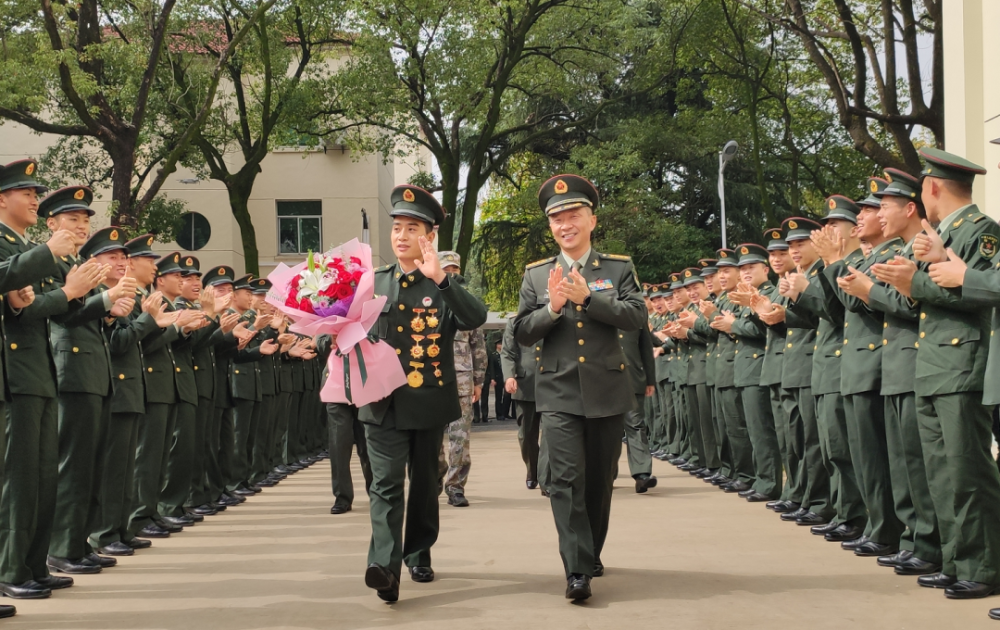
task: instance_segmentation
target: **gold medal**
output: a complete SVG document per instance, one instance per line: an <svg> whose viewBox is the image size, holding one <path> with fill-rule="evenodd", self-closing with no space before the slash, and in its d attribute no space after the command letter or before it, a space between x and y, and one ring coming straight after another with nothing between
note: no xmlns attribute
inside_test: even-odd
<svg viewBox="0 0 1000 630"><path fill-rule="evenodd" d="M425 323L421 315L424 311L424 309L414 308L413 310L416 315L411 321L410 325L412 330L417 333L422 332L425 328Z"/></svg>
<svg viewBox="0 0 1000 630"><path fill-rule="evenodd" d="M432 340L432 343L427 350L427 355L432 358L437 357L440 353L440 346L437 345L436 341L441 335L436 333L427 335L428 339Z"/></svg>
<svg viewBox="0 0 1000 630"><path fill-rule="evenodd" d="M423 382L423 375L417 369L424 367L424 363L410 362L410 366L415 369L407 375L407 381L409 386L413 388L418 388L422 386Z"/></svg>
<svg viewBox="0 0 1000 630"><path fill-rule="evenodd" d="M414 340L415 344L410 351L411 357L415 359L419 359L423 357L425 352L423 347L419 344L425 337L421 335L410 335Z"/></svg>
<svg viewBox="0 0 1000 630"><path fill-rule="evenodd" d="M440 362L432 362L432 367L433 365L435 369L433 373L435 377L441 378L440 377L442 376L442 372L438 366L440 365Z"/></svg>
<svg viewBox="0 0 1000 630"><path fill-rule="evenodd" d="M431 328L436 328L439 323L439 319L434 315L439 309L428 309L428 316L426 319L427 326Z"/></svg>

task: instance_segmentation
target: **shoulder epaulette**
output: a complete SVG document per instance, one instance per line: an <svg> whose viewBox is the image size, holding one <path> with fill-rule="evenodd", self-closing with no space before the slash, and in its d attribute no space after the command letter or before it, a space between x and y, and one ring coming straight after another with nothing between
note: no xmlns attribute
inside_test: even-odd
<svg viewBox="0 0 1000 630"><path fill-rule="evenodd" d="M981 213L970 213L967 217L971 218L973 223L977 223L982 220L988 217Z"/></svg>
<svg viewBox="0 0 1000 630"><path fill-rule="evenodd" d="M10 235L8 234L4 234L5 238L12 243L16 242L16 239Z"/></svg>
<svg viewBox="0 0 1000 630"><path fill-rule="evenodd" d="M551 263L556 261L557 257L553 256L548 258L537 261L526 265L526 269L531 269L542 265Z"/></svg>
<svg viewBox="0 0 1000 630"><path fill-rule="evenodd" d="M603 259L617 260L626 261L631 261L631 257L626 255L612 254L608 254L600 253L599 257Z"/></svg>
<svg viewBox="0 0 1000 630"><path fill-rule="evenodd" d="M393 266L391 263L390 265L386 265L375 269L375 272L384 272L390 270Z"/></svg>

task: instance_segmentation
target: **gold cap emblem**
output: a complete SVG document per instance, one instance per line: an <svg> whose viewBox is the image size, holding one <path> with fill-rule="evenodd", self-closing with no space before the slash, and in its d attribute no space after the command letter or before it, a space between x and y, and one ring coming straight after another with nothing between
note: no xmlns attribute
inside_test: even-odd
<svg viewBox="0 0 1000 630"><path fill-rule="evenodd" d="M568 186L564 180L560 179L556 181L554 186L554 190L556 194L565 194L568 190Z"/></svg>
<svg viewBox="0 0 1000 630"><path fill-rule="evenodd" d="M781 233L777 231L775 231L771 233L772 240L773 239L780 239L781 237Z"/></svg>
<svg viewBox="0 0 1000 630"><path fill-rule="evenodd" d="M267 280L262 279L258 281L258 285L260 286L264 286L266 281Z"/></svg>
<svg viewBox="0 0 1000 630"><path fill-rule="evenodd" d="M728 256L728 254L724 251L720 251L719 254L720 258L727 258Z"/></svg>
<svg viewBox="0 0 1000 630"><path fill-rule="evenodd" d="M179 254L175 254L173 261L174 262L176 263L179 262Z"/></svg>
<svg viewBox="0 0 1000 630"><path fill-rule="evenodd" d="M690 271L685 271L685 274L684 274L686 278L691 276L692 275Z"/></svg>
<svg viewBox="0 0 1000 630"><path fill-rule="evenodd" d="M404 201L409 202L415 202L415 196L411 189L406 189L403 193L403 197Z"/></svg>
<svg viewBox="0 0 1000 630"><path fill-rule="evenodd" d="M218 275L221 276L225 275L225 270L222 268L221 267L218 271Z"/></svg>
<svg viewBox="0 0 1000 630"><path fill-rule="evenodd" d="M34 173L35 169L35 164L32 162L26 166L25 170L25 174L30 176Z"/></svg>
<svg viewBox="0 0 1000 630"><path fill-rule="evenodd" d="M193 266L193 259L189 257L185 261L185 265L189 267Z"/></svg>
<svg viewBox="0 0 1000 630"><path fill-rule="evenodd" d="M117 230L112 230L112 231L109 235L109 239L115 241L119 240L119 234Z"/></svg>
<svg viewBox="0 0 1000 630"><path fill-rule="evenodd" d="M151 246L153 243L154 237L150 236L147 240L147 246Z"/></svg>
<svg viewBox="0 0 1000 630"><path fill-rule="evenodd" d="M798 227L797 222L793 221L789 221L788 224L789 228L793 229L797 229Z"/></svg>
<svg viewBox="0 0 1000 630"><path fill-rule="evenodd" d="M872 180L869 187L871 192L874 193L878 192L878 185L876 181Z"/></svg>
<svg viewBox="0 0 1000 630"><path fill-rule="evenodd" d="M84 198L85 194L84 190L83 189L79 189L73 194L74 199L78 200L82 200Z"/></svg>
<svg viewBox="0 0 1000 630"><path fill-rule="evenodd" d="M887 172L885 172L884 175L885 179L889 182L892 183L893 181L891 174Z"/></svg>
<svg viewBox="0 0 1000 630"><path fill-rule="evenodd" d="M749 251L747 247L742 247L740 251L740 252L742 255L746 255L750 252Z"/></svg>
<svg viewBox="0 0 1000 630"><path fill-rule="evenodd" d="M835 200L831 198L828 202L828 206L831 210L836 208L836 202Z"/></svg>

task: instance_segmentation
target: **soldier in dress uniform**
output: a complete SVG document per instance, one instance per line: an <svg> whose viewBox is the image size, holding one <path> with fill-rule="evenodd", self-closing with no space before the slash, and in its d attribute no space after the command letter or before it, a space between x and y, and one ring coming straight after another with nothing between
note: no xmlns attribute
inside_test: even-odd
<svg viewBox="0 0 1000 630"><path fill-rule="evenodd" d="M541 346L522 346L513 338L513 318L509 318L505 327L502 344L501 357L503 364L503 373L511 375L504 385L515 401L518 427L518 438L521 454L526 467L526 488L532 491L538 487L540 423L541 414L536 411L534 387L536 363L534 359Z"/></svg>
<svg viewBox="0 0 1000 630"><path fill-rule="evenodd" d="M474 330L486 322L487 312L482 302L444 272L433 246L434 228L445 219L445 211L431 194L415 186L401 185L392 190L390 214L393 218L391 240L398 263L375 270L375 294L389 296L374 329L380 338L396 350L408 382L380 401L362 407L358 416L365 426L373 477L370 491L372 535L365 581L386 602L398 600L400 570L404 560L414 581L427 582L434 580L430 550L436 540L439 527L437 494L438 460L445 425L462 415L453 352L454 337L457 330ZM409 496L404 502L404 487L408 468L409 476Z"/></svg>
<svg viewBox="0 0 1000 630"><path fill-rule="evenodd" d="M543 445L548 457L547 485L560 542L560 551L567 578L566 598L576 600L591 596L591 577L603 575L601 553L607 532L612 489L620 453L625 414L636 405L617 331L632 331L646 325L646 313L632 262L627 256L600 254L592 249L590 236L597 223L598 192L590 182L575 175L559 175L548 180L540 189L539 202L562 253L526 267L514 327L515 340L527 346L544 340L537 363L536 398L542 417Z"/></svg>
<svg viewBox="0 0 1000 630"><path fill-rule="evenodd" d="M257 364L260 372L261 398L259 418L256 432L253 437L253 448L252 452L249 484L264 487L273 487L284 477L272 471L271 461L275 439L276 420L279 410L276 405L278 389L278 371L279 353L263 356ZM268 327L273 330L270 337L275 338L275 332L280 333L278 326L281 316L265 299L273 284L265 278L256 278L251 281L251 288L253 295L253 307L255 311L272 317ZM276 340L280 346L283 338L278 333ZM285 339L290 340L293 336L285 332Z"/></svg>
<svg viewBox="0 0 1000 630"><path fill-rule="evenodd" d="M712 418L714 422L716 440L718 444L720 466L715 473L703 478L708 484L723 479L728 481L733 469L733 459L724 417L718 403L718 393L716 385L716 376L718 356L719 332L707 325L708 321L704 314L705 309L715 302L721 292L717 263L717 259L699 259L698 266L708 292L705 302L696 305L701 314L697 319L697 332L707 339L705 370Z"/></svg>
<svg viewBox="0 0 1000 630"><path fill-rule="evenodd" d="M471 467L471 456L469 442L474 408L483 390L487 364L487 351L482 328L471 331L458 331L455 336L454 347L455 368L462 411L462 417L451 422L446 428L442 452L439 464L439 475L450 506L467 507L469 503L465 496L465 488ZM437 254L443 270L450 275L452 280L464 285L465 281L460 274L461 269L459 253L452 251L442 251Z"/></svg>
<svg viewBox="0 0 1000 630"><path fill-rule="evenodd" d="M686 331L683 340L687 349L687 376L686 380L688 413L700 456L701 468L689 471L689 473L700 478L707 478L716 474L721 466L720 449L715 423L712 416L711 393L707 385L707 358L709 341L715 340L702 335L693 329L693 324L701 315L700 304L708 298L708 290L699 268L691 267L683 271L683 285L688 301L684 312L679 315L679 320Z"/></svg>
<svg viewBox="0 0 1000 630"><path fill-rule="evenodd" d="M43 468L51 475L44 486L52 493L50 499L54 501L56 476L55 416L45 413L28 416L15 416L21 423L21 428L7 427L7 417L12 408L0 402L0 478L3 488L0 521L3 525L0 550L15 554L14 562L0 561L0 592L7 596L28 598L47 597L53 588L72 585L72 578L51 577L44 570L48 539L43 549L38 541L29 567L23 567L29 547L48 525L32 522L40 507L45 507L37 493L44 487L37 474ZM32 160L22 160L0 168L0 217L3 247L0 251L0 290L4 304L0 306L0 321L34 302L34 286L57 273L58 258L76 251L76 237L68 231L56 232L45 245L35 247L23 236L26 228L35 224L39 195L47 190L32 177L38 165ZM7 366L11 364L8 355L13 349L9 348L5 330L0 356ZM5 461L9 443L13 446L13 464L17 469L14 478L8 477L11 461ZM33 431L23 432L31 427L48 426L51 421L51 432L47 432L44 441ZM13 606L1 606L0 618L12 616L16 611ZM4 389L12 394L17 389L8 382ZM29 511L13 513L12 508ZM39 569L36 574L30 567Z"/></svg>
<svg viewBox="0 0 1000 630"><path fill-rule="evenodd" d="M653 419L649 429L649 441L653 451L652 455L661 461L674 460L679 457L679 453L670 449L674 426L676 422L673 410L669 369L671 365L669 352L664 349L661 339L656 335L668 321L667 294L664 284L654 284L649 288L650 300L655 313L649 318L649 327L653 335L655 374L657 390Z"/></svg>
<svg viewBox="0 0 1000 630"><path fill-rule="evenodd" d="M656 389L656 369L653 356L653 338L647 326L642 326L636 331L621 331L619 335L621 346L625 353L631 383L636 399L636 408L625 415L625 434L629 471L635 483L636 492L641 494L656 486L659 481L652 474L652 460L644 416L646 398L652 397Z"/></svg>
<svg viewBox="0 0 1000 630"><path fill-rule="evenodd" d="M965 277L981 277L994 269L1000 237L1000 226L972 204L972 186L976 175L987 171L957 155L926 147L919 152L924 162L921 196L927 215L925 234L915 237L913 249L920 266L899 259L895 265L878 265L875 274L920 305L920 313L915 387L917 415L931 495L940 525L944 557L941 573L918 577L919 585L944 589L946 597L960 599L984 597L1000 591L1000 530L994 525L1000 518L1000 475L989 451L992 442L990 405L998 402L992 390L984 394L988 348L992 333L990 301L983 301L979 286L956 288L939 276L941 286L932 279L928 265L937 265L935 276L949 267L966 267Z"/></svg>

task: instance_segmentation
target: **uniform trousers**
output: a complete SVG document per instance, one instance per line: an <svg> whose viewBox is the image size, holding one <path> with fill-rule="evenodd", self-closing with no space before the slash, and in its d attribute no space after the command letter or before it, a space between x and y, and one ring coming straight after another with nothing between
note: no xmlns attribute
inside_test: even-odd
<svg viewBox="0 0 1000 630"><path fill-rule="evenodd" d="M671 397L675 431L675 438L672 444L675 448L671 451L677 453L689 463L698 464L697 454L693 451L693 443L688 422L685 387L671 381Z"/></svg>
<svg viewBox="0 0 1000 630"><path fill-rule="evenodd" d="M59 393L58 409L59 457L55 515L48 555L60 558L79 559L94 552L88 541L92 517L99 511L102 497L101 484L104 460L98 455L110 420L111 397L93 394L73 392Z"/></svg>
<svg viewBox="0 0 1000 630"><path fill-rule="evenodd" d="M795 446L799 449L795 454L801 463L801 472L802 496L800 506L824 518L832 517L835 512L830 497L830 475L825 465L820 448L820 431L817 423L816 400L808 386L783 390L788 394L781 399L793 432L801 426L801 440L796 439Z"/></svg>
<svg viewBox="0 0 1000 630"><path fill-rule="evenodd" d="M767 386L747 386L740 389L752 451L753 466L756 480L753 484L753 489L775 501L780 497L783 483L781 457L777 434L770 406L770 396Z"/></svg>
<svg viewBox="0 0 1000 630"><path fill-rule="evenodd" d="M717 389L719 414L723 419L726 426L726 431L732 459L730 474L725 475L731 479L742 481L748 484L753 484L755 477L752 448L747 426L741 391L734 387L721 387Z"/></svg>
<svg viewBox="0 0 1000 630"><path fill-rule="evenodd" d="M657 383L657 397L656 401L657 415L654 421L654 426L651 436L653 447L657 450L661 450L675 455L679 454L679 450L674 450L677 430L677 419L674 412L672 385L669 380L662 380Z"/></svg>
<svg viewBox="0 0 1000 630"><path fill-rule="evenodd" d="M601 554L607 535L613 487L622 445L621 438L624 428L624 414L600 418L589 418L561 412L542 412L543 445L548 458L547 489L559 539L559 547L566 574L593 575L595 564L600 563Z"/></svg>
<svg viewBox="0 0 1000 630"><path fill-rule="evenodd" d="M288 464L296 463L299 459L298 454L299 425L300 421L299 417L302 392L295 392L291 392L288 401L288 420L284 443L283 463Z"/></svg>
<svg viewBox="0 0 1000 630"><path fill-rule="evenodd" d="M403 562L409 567L431 567L431 548L437 539L439 530L439 506L437 489L438 471L438 457L441 448L444 426L421 430L396 430L395 411L391 406L380 425L365 423L365 432L373 477L370 489L370 513L372 533L368 556L369 564L376 563L390 570L399 579ZM409 493L404 499L404 488L409 477Z"/></svg>
<svg viewBox="0 0 1000 630"><path fill-rule="evenodd" d="M257 429L254 435L252 452L250 482L255 484L265 479L271 470L270 459L274 436L276 408L276 395L267 394L263 395L259 407Z"/></svg>
<svg viewBox="0 0 1000 630"><path fill-rule="evenodd" d="M929 486L940 528L943 547L942 572L958 579L990 584L1000 583L1000 501L1000 476L991 454L991 409L982 404L982 392L963 392L928 397L917 396L916 409Z"/></svg>
<svg viewBox="0 0 1000 630"><path fill-rule="evenodd" d="M838 393L816 394L816 415L819 428L820 446L824 464L830 479L829 490L836 520L841 523L864 526L866 534L870 530L852 459L844 406L844 398Z"/></svg>
<svg viewBox="0 0 1000 630"><path fill-rule="evenodd" d="M636 394L636 408L625 414L624 429L627 442L627 456L630 474L634 478L642 474L650 475L652 471L652 459L644 419L644 405L646 398L644 394Z"/></svg>
<svg viewBox="0 0 1000 630"><path fill-rule="evenodd" d="M899 548L911 551L920 559L940 565L942 557L940 532L933 502L928 485L928 477L921 443L916 411L916 399L912 392L884 396L887 443L895 511L906 527Z"/></svg>
<svg viewBox="0 0 1000 630"><path fill-rule="evenodd" d="M210 492L208 481L208 470L210 458L214 464L215 456L211 451L210 431L214 425L214 416L215 408L212 398L199 396L195 422L196 434L195 449L191 469L191 490L187 505L191 507L198 507L209 503L217 497Z"/></svg>
<svg viewBox="0 0 1000 630"><path fill-rule="evenodd" d="M867 536L874 542L897 547L905 528L904 523L898 518L895 510L884 414L884 401L879 393L873 391L844 396L845 413L851 457L855 474L868 516Z"/></svg>
<svg viewBox="0 0 1000 630"><path fill-rule="evenodd" d="M711 413L711 405L708 386L705 384L687 385L687 401L689 421L696 450L698 451L700 466L716 471L720 467L719 448L716 438L714 422Z"/></svg>
<svg viewBox="0 0 1000 630"><path fill-rule="evenodd" d="M728 478L732 477L734 465L734 455L728 432L724 415L722 411L722 404L719 393L720 388L710 384L708 387L716 438L719 448L719 454L720 464L719 473Z"/></svg>
<svg viewBox="0 0 1000 630"><path fill-rule="evenodd" d="M282 392L276 395L276 410L270 457L270 467L272 470L285 464L284 457L288 426L288 405L291 397L290 392Z"/></svg>
<svg viewBox="0 0 1000 630"><path fill-rule="evenodd" d="M799 460L796 456L794 444L801 434L801 427L792 427L782 404L783 391L779 385L768 386L771 411L775 425L785 478L780 500L787 501L797 504L801 503L802 488L800 483ZM793 431L798 431L797 436Z"/></svg>
<svg viewBox="0 0 1000 630"><path fill-rule="evenodd" d="M341 502L351 505L355 497L351 466L352 451L356 448L365 484L366 492L369 492L372 481L372 474L364 428L358 419L358 409L352 405L335 403L327 403L326 408L328 416L329 447L329 456L331 467L332 492L336 502Z"/></svg>
<svg viewBox="0 0 1000 630"><path fill-rule="evenodd" d="M538 481L540 426L540 414L536 412L535 401L517 400L516 402L518 429L518 438L522 459L526 467L526 481Z"/></svg>
<svg viewBox="0 0 1000 630"><path fill-rule="evenodd" d="M0 540L0 582L16 584L49 575L46 560L50 544L55 509L58 477L58 452L57 403L55 398L14 394L6 406L7 438L3 491L0 500L0 530L5 534Z"/></svg>
<svg viewBox="0 0 1000 630"><path fill-rule="evenodd" d="M101 443L99 457L103 458L102 473L102 497L99 507L90 525L90 544L97 548L105 547L116 542L127 542L134 537L127 531L133 502L135 458L138 438L139 424L143 415L135 413L113 413L109 423L109 429L106 433L107 438Z"/></svg>
<svg viewBox="0 0 1000 630"><path fill-rule="evenodd" d="M228 466L229 454L222 451L222 426L227 415L231 414L231 408L214 406L209 427L205 462L206 472L206 489L211 501L220 498L225 488L225 478L222 465Z"/></svg>
<svg viewBox="0 0 1000 630"><path fill-rule="evenodd" d="M176 409L176 404L160 403L147 403L145 415L139 424L134 481L133 506L129 524L129 531L133 535L154 522L154 517L158 518L157 510L164 479L164 473L169 454L168 439L172 435Z"/></svg>
<svg viewBox="0 0 1000 630"><path fill-rule="evenodd" d="M234 459L236 455L235 446L236 439L235 432L235 399L233 407L225 408L219 419L219 446L218 457L220 477L220 494L226 492L234 476Z"/></svg>
<svg viewBox="0 0 1000 630"><path fill-rule="evenodd" d="M251 438L259 421L260 404L253 400L235 398L233 413L233 432L232 455L230 473L228 477L227 490L233 491L239 488L245 488L250 477L250 453L252 449Z"/></svg>
<svg viewBox="0 0 1000 630"><path fill-rule="evenodd" d="M157 512L162 516L180 517L185 514L184 506L191 494L191 471L194 466L195 452L198 446L197 407L193 404L179 400L176 404L173 435L168 438L168 459Z"/></svg>

